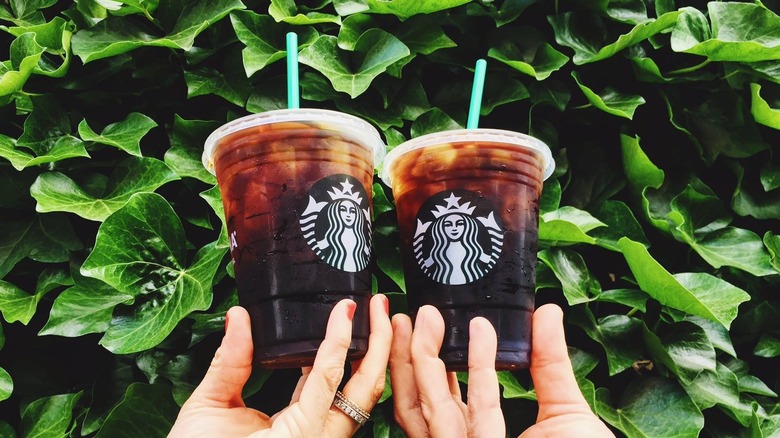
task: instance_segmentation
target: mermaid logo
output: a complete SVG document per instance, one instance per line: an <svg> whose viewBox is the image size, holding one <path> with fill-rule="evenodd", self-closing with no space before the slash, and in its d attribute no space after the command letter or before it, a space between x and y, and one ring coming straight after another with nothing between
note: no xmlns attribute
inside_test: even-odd
<svg viewBox="0 0 780 438"><path fill-rule="evenodd" d="M418 214L413 243L414 256L421 269L432 279L440 283L451 285L461 285L473 282L487 274L495 265L501 253L503 242L503 228L495 214L490 203L472 192L464 190L443 191L430 198L423 206Z"/></svg>
<svg viewBox="0 0 780 438"><path fill-rule="evenodd" d="M357 272L366 268L369 262L371 242L369 207L366 193L361 183L351 176L345 175L333 175L317 182L309 192L309 196L300 218L300 224L304 239L321 260L338 269L349 272Z"/></svg>

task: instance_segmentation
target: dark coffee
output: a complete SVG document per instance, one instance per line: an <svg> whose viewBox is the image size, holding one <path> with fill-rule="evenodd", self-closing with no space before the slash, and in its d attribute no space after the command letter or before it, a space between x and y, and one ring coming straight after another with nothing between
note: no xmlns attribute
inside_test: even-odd
<svg viewBox="0 0 780 438"><path fill-rule="evenodd" d="M474 140L469 140L469 130L463 136L451 138L451 144L432 141L419 145L387 157L386 169L396 201L408 298L413 314L422 305L431 304L439 309L445 321L445 336L440 356L449 370L466 370L468 366L468 330L471 319L482 315L492 323L498 335L497 369L511 370L529 367L531 317L534 307L535 274L538 227L538 201L542 186L545 158L540 151L503 140L501 136L476 136Z"/></svg>
<svg viewBox="0 0 780 438"><path fill-rule="evenodd" d="M251 126L220 136L213 148L213 161L223 200L240 304L250 312L255 353L255 364L265 368L291 368L311 365L324 336L330 311L339 300L350 297L357 304L348 359L358 359L366 353L369 334L368 305L371 294L371 275L367 268L371 249L370 198L374 165L373 140L379 141L377 134L370 132L360 139L350 130L324 122L276 121Z"/></svg>

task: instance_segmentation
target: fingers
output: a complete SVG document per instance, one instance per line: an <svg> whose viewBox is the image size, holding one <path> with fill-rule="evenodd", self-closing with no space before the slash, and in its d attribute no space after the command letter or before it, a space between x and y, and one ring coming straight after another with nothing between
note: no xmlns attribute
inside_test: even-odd
<svg viewBox="0 0 780 438"><path fill-rule="evenodd" d="M251 325L248 313L244 308L236 306L229 309L226 315L226 332L221 344L217 351L205 376L186 404L209 407L222 407L226 408L243 407L242 390L250 376L252 369L253 346L251 335Z"/></svg>
<svg viewBox="0 0 780 438"><path fill-rule="evenodd" d="M470 436L483 437L494 436L505 437L505 427L504 420L500 405L500 392L498 380L495 368L495 362L497 347L497 335L491 323L483 317L477 317L470 322L469 335L469 348L468 407Z"/></svg>
<svg viewBox="0 0 780 438"><path fill-rule="evenodd" d="M427 305L421 307L418 312L411 343L412 361L416 384L419 391L419 399L423 416L428 426L431 436L466 436L466 423L460 406L462 402L454 399L451 392L446 369L444 364L438 356L442 344L444 333L444 322L441 315L435 307Z"/></svg>
<svg viewBox="0 0 780 438"><path fill-rule="evenodd" d="M530 372L536 389L539 408L537 421L540 422L549 418L568 413L592 413L577 384L568 354L563 326L563 312L557 305L547 304L537 309L533 316L532 339L532 352Z"/></svg>
<svg viewBox="0 0 780 438"><path fill-rule="evenodd" d="M301 370L302 374L298 381L291 397L290 405L298 402L300 398L301 392L309 375L311 371L312 367L303 367Z"/></svg>
<svg viewBox="0 0 780 438"><path fill-rule="evenodd" d="M393 335L389 359L391 384L393 392L393 402L396 421L410 438L427 437L427 426L423 417L418 396L418 391L414 377L411 352L412 332L412 323L410 317L404 314L395 314L392 320Z"/></svg>
<svg viewBox="0 0 780 438"><path fill-rule="evenodd" d="M369 307L370 333L367 353L359 363L358 367L343 389L343 393L353 402L366 411L371 411L383 393L390 349L393 336L391 324L389 317L389 304L385 295L377 294L370 300ZM328 430L335 436L348 434L344 432L354 432L358 426L355 421L339 410L334 409L333 428L329 423Z"/></svg>
<svg viewBox="0 0 780 438"><path fill-rule="evenodd" d="M331 313L329 318L325 336L317 352L314 363L301 391L299 405L302 413L309 422L312 431L320 431L322 427L344 373L344 367L352 333L352 321L357 304L353 301L345 299L336 304Z"/></svg>

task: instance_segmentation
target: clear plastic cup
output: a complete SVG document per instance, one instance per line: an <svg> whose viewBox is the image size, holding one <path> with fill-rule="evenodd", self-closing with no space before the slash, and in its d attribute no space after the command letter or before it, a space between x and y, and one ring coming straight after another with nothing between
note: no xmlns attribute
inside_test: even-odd
<svg viewBox="0 0 780 438"><path fill-rule="evenodd" d="M466 370L468 366L468 331L470 319L482 315L492 323L498 334L497 370L515 370L529 367L531 318L534 308L535 275L538 228L538 204L543 182L555 170L550 148L538 139L516 132L491 129L463 129L430 134L407 141L388 152L380 178L393 190L400 231L401 247L408 298L412 315L423 305L433 305L439 309L445 321L445 336L440 356L449 370Z"/></svg>
<svg viewBox="0 0 780 438"><path fill-rule="evenodd" d="M222 196L240 304L247 309L251 317L255 365L265 368L294 368L311 365L324 335L330 311L339 300L349 298L358 303L348 359L358 359L366 353L369 333L368 304L371 294L371 276L368 266L371 255L371 199L374 168L384 157L385 147L377 131L368 123L354 116L334 111L315 109L290 109L251 115L232 121L215 130L206 141L202 158L204 166L216 175Z"/></svg>

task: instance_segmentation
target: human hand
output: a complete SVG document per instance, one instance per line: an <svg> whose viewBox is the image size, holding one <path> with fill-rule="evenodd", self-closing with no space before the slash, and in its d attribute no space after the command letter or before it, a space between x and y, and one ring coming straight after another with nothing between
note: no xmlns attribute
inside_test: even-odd
<svg viewBox="0 0 780 438"><path fill-rule="evenodd" d="M331 311L325 337L318 350L313 366L304 368L288 407L272 416L247 407L242 398L242 389L251 375L253 351L249 316L244 308L232 307L226 314L226 333L204 378L182 408L167 438L220 437L226 438L241 437L350 437L360 428L357 422L332 405L336 391L343 377L346 358L352 334L352 320L356 307L355 301L341 300ZM342 391L354 403L369 413L383 392L392 331L388 314L388 302L386 296L378 294L370 300L370 334L368 351L365 357L352 363L352 374Z"/></svg>
<svg viewBox="0 0 780 438"><path fill-rule="evenodd" d="M485 318L473 318L469 328L469 366L467 404L463 402L455 372L448 373L438 355L444 335L444 323L439 311L430 305L419 308L414 330L407 315L395 315L392 322L394 332L390 357L390 371L396 420L409 437L505 437L506 429L500 405L500 391L494 366L498 338L492 326ZM577 385L568 354L564 335L561 309L554 305L544 305L533 314L531 373L536 389L539 406L537 422L520 436L530 438L543 436L614 437L611 431L591 411Z"/></svg>

